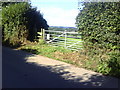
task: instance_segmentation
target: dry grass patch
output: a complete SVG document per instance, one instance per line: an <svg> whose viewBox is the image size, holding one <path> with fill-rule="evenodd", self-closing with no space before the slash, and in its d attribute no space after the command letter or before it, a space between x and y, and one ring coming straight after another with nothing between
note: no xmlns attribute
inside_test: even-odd
<svg viewBox="0 0 120 90"><path fill-rule="evenodd" d="M53 57L58 58L56 59L67 60L76 64L77 65L81 65L80 58L79 59L80 55L79 52L67 52L67 53L56 51L55 53L54 51Z"/></svg>

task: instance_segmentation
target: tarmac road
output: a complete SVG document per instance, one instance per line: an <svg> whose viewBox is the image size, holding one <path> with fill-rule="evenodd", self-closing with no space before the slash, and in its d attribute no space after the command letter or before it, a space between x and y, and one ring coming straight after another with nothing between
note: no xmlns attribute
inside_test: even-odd
<svg viewBox="0 0 120 90"><path fill-rule="evenodd" d="M51 59L38 55L31 54L23 51L18 50L14 50L6 47L2 47L2 67L3 71L2 78L2 88L118 88L119 84L118 79L116 78L105 76L102 75L95 72L76 67L72 65L59 61Z"/></svg>

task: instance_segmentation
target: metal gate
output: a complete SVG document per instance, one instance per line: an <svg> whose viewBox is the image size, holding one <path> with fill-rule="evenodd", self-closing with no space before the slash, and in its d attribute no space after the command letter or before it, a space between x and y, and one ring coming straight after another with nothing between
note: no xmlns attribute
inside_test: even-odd
<svg viewBox="0 0 120 90"><path fill-rule="evenodd" d="M42 31L44 32L44 38L46 42L50 45L55 46L59 46L63 47L67 49L74 50L78 51L78 50L82 49L82 45L81 34L77 32L73 31L65 31L67 30L63 31L57 31L53 30L55 31L51 30L46 30Z"/></svg>

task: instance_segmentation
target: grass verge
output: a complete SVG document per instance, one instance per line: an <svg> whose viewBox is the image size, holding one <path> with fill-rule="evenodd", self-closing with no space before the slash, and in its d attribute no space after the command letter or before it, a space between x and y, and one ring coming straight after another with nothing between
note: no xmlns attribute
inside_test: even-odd
<svg viewBox="0 0 120 90"><path fill-rule="evenodd" d="M31 53L44 56L54 59L65 62L71 64L76 65L74 66L78 66L78 63L80 63L79 60L80 62L78 55L79 57L79 52L73 51L66 49L63 47L58 47L50 46L47 44L27 44L18 48L19 50L23 50Z"/></svg>

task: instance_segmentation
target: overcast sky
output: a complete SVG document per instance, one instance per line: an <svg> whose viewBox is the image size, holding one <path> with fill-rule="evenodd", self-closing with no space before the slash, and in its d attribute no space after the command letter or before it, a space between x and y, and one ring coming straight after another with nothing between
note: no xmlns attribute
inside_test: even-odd
<svg viewBox="0 0 120 90"><path fill-rule="evenodd" d="M64 26L75 27L75 19L78 13L78 0L31 0L32 6L36 6L41 13L43 13L45 19L47 20L48 24L48 25L53 26Z"/></svg>

